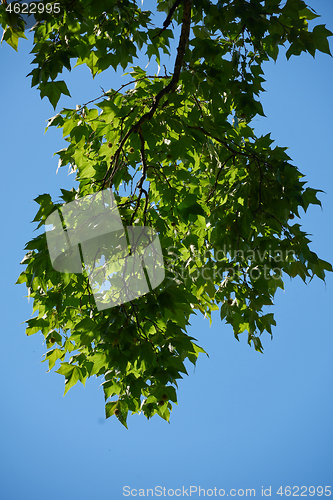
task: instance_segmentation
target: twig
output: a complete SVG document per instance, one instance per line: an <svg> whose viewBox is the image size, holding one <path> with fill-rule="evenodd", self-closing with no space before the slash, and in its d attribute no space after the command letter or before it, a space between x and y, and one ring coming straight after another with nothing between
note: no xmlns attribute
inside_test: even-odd
<svg viewBox="0 0 333 500"><path fill-rule="evenodd" d="M137 199L136 205L130 220L130 226L131 226L134 219L136 213L139 207L140 202L143 192L146 196L145 209L144 213L146 213L148 201L148 195L147 191L143 188L143 183L146 177L147 171L147 167L145 155L144 140L144 138L141 130L139 130L140 144L141 142L140 152L142 164L142 175L135 189L139 188L139 193Z"/></svg>
<svg viewBox="0 0 333 500"><path fill-rule="evenodd" d="M206 200L207 203L215 191L217 186L219 176L222 171L222 170L229 160L235 156L234 154L231 154L223 163L220 167L219 170L218 174L217 174L215 182L213 187L209 194L209 195Z"/></svg>
<svg viewBox="0 0 333 500"><path fill-rule="evenodd" d="M153 99L153 104L148 112L141 116L141 118L134 124L132 126L121 141L119 146L113 158L113 160L103 180L103 188L109 177L111 186L113 177L117 170L120 152L128 138L133 132L137 134L139 130L144 122L151 119L158 107L159 103L163 96L174 91L179 80L187 43L189 38L191 19L191 0L184 0L183 15L182 26L174 69L173 75L169 84L160 91Z"/></svg>
<svg viewBox="0 0 333 500"><path fill-rule="evenodd" d="M168 15L163 24L163 26L159 31L153 38L153 39L160 35L166 28L170 25L172 17L174 12L180 4L182 0L176 0L169 12Z"/></svg>

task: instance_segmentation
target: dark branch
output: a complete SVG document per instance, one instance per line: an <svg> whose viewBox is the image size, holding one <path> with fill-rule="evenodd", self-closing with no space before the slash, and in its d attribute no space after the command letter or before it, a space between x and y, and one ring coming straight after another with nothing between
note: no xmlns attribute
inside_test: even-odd
<svg viewBox="0 0 333 500"><path fill-rule="evenodd" d="M153 38L153 39L160 35L166 28L170 25L173 14L177 8L181 3L182 0L176 0L169 12L168 15L163 24L163 26L159 31Z"/></svg>
<svg viewBox="0 0 333 500"><path fill-rule="evenodd" d="M236 155L232 154L226 159L228 160L225 160L221 166L220 165L219 171L216 177L215 183L206 200L207 203L215 191L217 187L218 181L219 176L222 171L222 170L229 160L235 156Z"/></svg>
<svg viewBox="0 0 333 500"><path fill-rule="evenodd" d="M189 38L191 19L191 0L184 0L182 26L174 69L173 75L169 84L165 87L154 97L153 104L150 110L141 117L129 130L121 141L119 146L113 158L112 163L105 176L103 182L103 187L110 177L110 185L111 185L113 177L118 168L119 155L126 141L133 132L138 133L142 124L146 121L151 119L158 107L159 103L163 96L174 91L179 80L187 43Z"/></svg>
<svg viewBox="0 0 333 500"><path fill-rule="evenodd" d="M141 130L139 132L140 141L141 145L140 150L142 165L142 175L136 187L137 188L139 189L139 192L135 208L131 217L130 223L130 227L132 225L135 215L139 207L140 201L143 193L145 193L146 201L145 199L144 219L146 213L148 202L148 194L144 188L143 187L143 183L146 177L147 171L147 167L145 155L144 140Z"/></svg>

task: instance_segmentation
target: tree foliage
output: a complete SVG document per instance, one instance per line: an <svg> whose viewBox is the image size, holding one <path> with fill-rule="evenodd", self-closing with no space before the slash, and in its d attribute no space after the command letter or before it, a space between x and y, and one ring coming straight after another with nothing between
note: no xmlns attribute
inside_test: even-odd
<svg viewBox="0 0 333 500"><path fill-rule="evenodd" d="M25 267L17 283L25 283L33 300L34 317L26 322L28 335L41 331L46 339L47 351L45 358L51 370L60 361L59 373L65 376L65 393L79 380L84 384L88 376L102 376L106 405L106 418L114 414L125 427L128 413L142 412L148 418L157 414L168 421L173 403L177 403L177 382L186 371L186 359L195 364L199 353L205 352L187 332L191 315L200 312L210 319L213 310L219 310L222 320L231 325L237 341L242 333L258 352L262 352L261 336L264 331L271 335L275 316L264 307L272 305L276 290L283 287L283 274L309 281L316 275L323 280L332 267L310 250L308 236L294 219L311 204L320 204L316 190L306 186L303 176L282 147L274 147L270 134L257 138L250 123L256 115L265 115L259 99L263 86L263 62L277 59L280 47L287 46L286 57L307 52L314 56L317 50L330 54L327 38L333 34L320 24L309 30L308 21L320 17L302 0L220 0L216 3L208 0L157 1L152 10L141 10L140 2L108 0L63 0L59 15L35 14L32 83L55 109L61 95L71 94L60 74L76 65L88 65L93 77L109 68L126 70L130 78L121 88L107 90L99 97L87 96L88 103L71 109L62 109L48 122L48 126L61 128L68 145L57 153L61 167L70 165L79 184L77 189L62 190L61 200L55 203L47 193L36 198L39 208L34 220L41 229L50 213L69 202L109 187L114 194L124 225L149 225L158 232L165 259L166 277L162 284L150 293L128 303L101 311L96 310L87 274L59 273L52 268L44 232L26 244ZM17 50L19 37L24 38L24 26L19 15L8 11L6 3L0 9L4 40ZM135 64L135 58L142 51L162 67L171 53L173 70L151 75L148 70ZM156 10L165 14L163 26L154 24ZM170 48L174 38L177 50L173 53Z"/></svg>

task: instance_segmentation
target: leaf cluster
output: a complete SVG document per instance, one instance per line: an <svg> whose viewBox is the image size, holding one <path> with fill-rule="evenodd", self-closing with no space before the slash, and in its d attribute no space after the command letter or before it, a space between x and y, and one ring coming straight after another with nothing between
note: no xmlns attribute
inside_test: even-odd
<svg viewBox="0 0 333 500"><path fill-rule="evenodd" d="M34 221L42 228L48 215L66 203L109 187L114 193L124 225L149 225L158 232L165 259L166 277L163 283L149 294L112 309L97 312L87 274L61 274L52 268L44 233L26 244L25 268L17 283L25 283L34 302L35 317L27 321L27 335L43 332L48 350L45 356L51 370L60 361L59 373L65 376L65 392L76 383L94 375L103 377L107 417L115 415L125 426L128 412L141 412L148 418L157 414L168 421L176 395L177 382L187 370L186 362L195 364L199 353L205 352L187 332L191 315L200 312L210 319L214 310L219 310L221 318L231 325L236 339L245 331L250 345L262 353L261 334L266 331L270 336L275 322L273 313L265 311L265 306L272 306L277 288L283 288L283 275L298 276L306 283L316 275L323 280L332 267L309 249L309 237L294 220L312 204L321 204L317 196L318 190L306 186L303 176L282 147L275 146L269 134L257 138L250 123L256 115L265 115L260 100L264 80L263 63L270 59L276 60L281 46L288 44L287 57L305 52L315 55L316 50L330 54L327 38L333 34L321 24L309 31L307 22L319 17L301 0L252 0L231 0L214 3L208 0L158 1L155 7L166 16L162 28L153 24L154 12L141 10L136 1L61 1L62 15L41 15L34 29L32 84L56 107L61 94L71 95L65 81L57 79L64 68L71 70L74 62L89 66L93 77L111 67L116 71L119 66L128 71L128 82L117 89L103 90L103 95L73 109L61 109L47 124L61 129L68 146L57 152L60 167L69 165L79 184L78 189L62 190L61 200L55 204L47 193L36 198L39 209ZM155 76L133 63L141 50L162 65L178 25L180 32L173 72ZM19 37L24 35L19 23L9 19L2 4L0 11L5 41L15 48Z"/></svg>

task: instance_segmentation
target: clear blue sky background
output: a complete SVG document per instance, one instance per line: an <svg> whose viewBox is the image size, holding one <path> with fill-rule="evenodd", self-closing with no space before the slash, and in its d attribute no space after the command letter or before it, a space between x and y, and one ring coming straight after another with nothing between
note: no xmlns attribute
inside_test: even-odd
<svg viewBox="0 0 333 500"><path fill-rule="evenodd" d="M52 154L64 146L60 130L52 129L44 135L47 118L56 114L47 100L40 101L39 91L30 88L31 54L32 40L27 41L21 41L18 54L5 44L0 47L1 159L1 232L1 363L0 498L4 500L45 499L81 500L90 498L121 499L124 485L139 489L160 486L170 489L196 487L224 489L255 488L257 497L261 496L261 487L272 487L272 498L281 498L276 493L279 486L333 486L333 371L332 300L333 276L328 276L326 285L317 278L306 287L299 278L292 282L286 280L285 292L279 290L274 307L277 323L272 342L267 334L263 340L264 354L257 353L247 345L245 336L239 343L233 337L232 330L215 317L212 327L201 317L194 318L189 333L208 351L210 358L202 356L193 372L179 384L179 407L175 405L170 424L156 417L149 421L143 416L129 417L129 430L124 429L114 417L105 422L103 392L98 379L88 381L85 388L79 383L63 398L64 376L47 372L46 364L40 362L46 349L41 334L26 338L23 321L32 315L32 303L28 303L24 286L14 284L23 267L18 264L24 256L23 246L36 234L30 221L34 218L38 205L32 199L47 191L57 200L61 187L71 189L74 179L64 168L55 176L58 160ZM312 249L325 260L333 261L332 238L333 195L332 110L333 58L317 52L315 60L306 54L287 61L282 54L277 64L267 62L265 90L262 100L267 118L256 119L253 124L258 134L271 132L278 145L289 147L288 153L309 182L309 186L325 190L320 196L324 207L312 206L302 220L304 230L313 235ZM117 86L119 79L108 73L93 81L87 68L79 67L68 78L72 99L64 97L59 107L73 107L100 95L99 84L106 89ZM329 0L311 0L311 4L322 17L316 23L325 23L333 32L333 3Z"/></svg>

